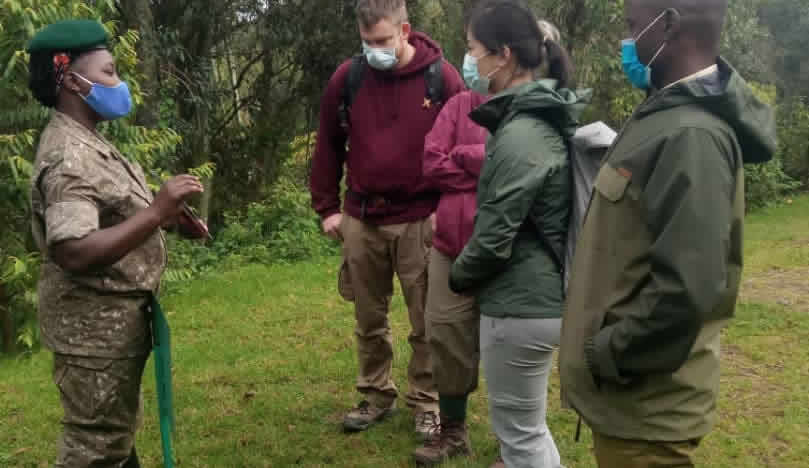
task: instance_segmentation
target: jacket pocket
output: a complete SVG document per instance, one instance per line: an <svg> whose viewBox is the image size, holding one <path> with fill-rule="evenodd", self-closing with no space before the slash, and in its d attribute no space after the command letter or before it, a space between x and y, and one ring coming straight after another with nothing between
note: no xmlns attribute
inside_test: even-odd
<svg viewBox="0 0 809 468"><path fill-rule="evenodd" d="M631 173L622 169L616 169L608 163L605 163L597 175L594 187L603 197L612 202L618 202L622 200L626 193L631 181Z"/></svg>

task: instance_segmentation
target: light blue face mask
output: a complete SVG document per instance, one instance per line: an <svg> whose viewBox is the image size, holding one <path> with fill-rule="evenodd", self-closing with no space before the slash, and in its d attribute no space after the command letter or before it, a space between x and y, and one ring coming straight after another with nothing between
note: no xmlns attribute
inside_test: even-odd
<svg viewBox="0 0 809 468"><path fill-rule="evenodd" d="M665 16L666 12L663 12L654 20L635 38L624 39L622 42L622 64L624 72L630 82L636 87L643 90L648 90L652 85L652 71L651 66L666 46L665 41L660 47L649 63L645 65L640 61L637 50L637 43L646 33L652 27L661 19Z"/></svg>
<svg viewBox="0 0 809 468"><path fill-rule="evenodd" d="M86 96L82 96L86 103L101 116L104 120L113 120L124 117L129 114L132 108L132 101L129 89L126 83L122 81L117 86L111 87L92 82L80 75L74 72L75 75L87 83L91 85L91 92Z"/></svg>
<svg viewBox="0 0 809 468"><path fill-rule="evenodd" d="M370 47L367 43L363 42L363 52L369 65L373 68L378 70L385 71L393 69L398 64L399 60L396 53L396 48L376 48Z"/></svg>
<svg viewBox="0 0 809 468"><path fill-rule="evenodd" d="M484 77L480 75L478 65L478 60L488 55L488 53L480 57L475 57L467 53L464 58L462 73L465 83L469 89L483 95L488 95L490 92L491 81L490 76Z"/></svg>

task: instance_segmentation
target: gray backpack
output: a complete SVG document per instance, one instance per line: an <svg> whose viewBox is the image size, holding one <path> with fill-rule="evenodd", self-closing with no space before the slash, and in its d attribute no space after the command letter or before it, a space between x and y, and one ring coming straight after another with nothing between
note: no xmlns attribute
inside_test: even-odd
<svg viewBox="0 0 809 468"><path fill-rule="evenodd" d="M600 168L603 158L617 136L616 132L604 123L600 121L579 128L570 141L570 157L573 182L572 206L564 262L564 285L566 291L569 281L569 277L576 245L576 241L589 205L595 180Z"/></svg>

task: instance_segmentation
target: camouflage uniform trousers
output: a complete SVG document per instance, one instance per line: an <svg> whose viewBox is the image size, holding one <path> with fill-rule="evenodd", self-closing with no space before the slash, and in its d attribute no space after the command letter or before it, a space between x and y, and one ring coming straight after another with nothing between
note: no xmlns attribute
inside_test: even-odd
<svg viewBox="0 0 809 468"><path fill-rule="evenodd" d="M87 358L55 354L53 378L60 391L61 401L64 410L63 435L55 468L126 468L139 466L134 450L135 432L140 422L141 408L140 386L147 356L125 359Z"/></svg>

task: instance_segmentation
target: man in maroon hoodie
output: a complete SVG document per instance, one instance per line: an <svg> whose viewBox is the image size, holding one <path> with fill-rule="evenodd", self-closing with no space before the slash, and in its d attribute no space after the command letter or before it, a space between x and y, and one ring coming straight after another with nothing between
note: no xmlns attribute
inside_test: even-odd
<svg viewBox="0 0 809 468"><path fill-rule="evenodd" d="M353 60L345 61L333 75L322 98L318 139L311 175L312 206L322 218L324 233L343 242L344 265L343 275L350 278L357 323L359 373L356 387L365 398L345 416L343 423L347 431L360 431L383 419L394 409L397 391L391 377L393 348L388 316L394 273L399 277L412 328L409 339L413 352L408 369L409 390L405 398L408 405L415 410L417 432L426 439L439 425L437 393L433 379L424 316L426 296L428 247L432 233L429 218L437 207L438 193L428 189L422 178L422 160L425 136L431 129L444 101L462 90L464 85L457 71L443 59L440 47L424 34L411 31L404 0L358 0L357 7L359 30L367 63L347 119L341 119L340 110ZM440 100L430 100L424 73L435 63L440 64L443 91ZM344 164L347 168L344 216L341 212L340 186Z"/></svg>

